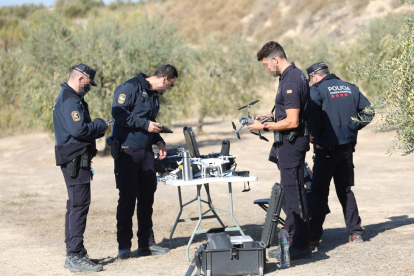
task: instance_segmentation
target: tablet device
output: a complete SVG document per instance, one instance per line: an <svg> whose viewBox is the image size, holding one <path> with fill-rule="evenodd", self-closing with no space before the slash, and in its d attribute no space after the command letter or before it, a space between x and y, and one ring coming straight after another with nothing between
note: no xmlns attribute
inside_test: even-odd
<svg viewBox="0 0 414 276"><path fill-rule="evenodd" d="M184 137L185 135L186 144L190 153L190 156L194 158L200 158L200 155L197 143L195 137L194 130L193 132L192 127L187 127L186 125L183 129Z"/></svg>
<svg viewBox="0 0 414 276"><path fill-rule="evenodd" d="M159 132L161 133L172 133L174 132L170 129L160 124L158 124L157 127L162 129L163 130Z"/></svg>

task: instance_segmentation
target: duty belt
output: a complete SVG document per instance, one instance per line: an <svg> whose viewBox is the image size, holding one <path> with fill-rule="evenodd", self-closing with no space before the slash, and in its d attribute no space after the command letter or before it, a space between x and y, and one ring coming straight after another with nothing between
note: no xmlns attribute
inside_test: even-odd
<svg viewBox="0 0 414 276"><path fill-rule="evenodd" d="M315 142L314 146L315 144L315 149L318 150L328 150L332 151L336 149L336 146L325 145L317 144Z"/></svg>

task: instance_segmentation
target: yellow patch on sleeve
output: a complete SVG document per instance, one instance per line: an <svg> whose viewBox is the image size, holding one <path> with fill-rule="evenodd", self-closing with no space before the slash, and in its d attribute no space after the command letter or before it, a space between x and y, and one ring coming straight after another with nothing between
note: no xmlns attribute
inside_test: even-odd
<svg viewBox="0 0 414 276"><path fill-rule="evenodd" d="M126 95L124 94L120 94L118 99L118 103L120 104L124 104L126 100Z"/></svg>
<svg viewBox="0 0 414 276"><path fill-rule="evenodd" d="M287 90L287 94L291 94L292 92L292 90Z"/></svg>
<svg viewBox="0 0 414 276"><path fill-rule="evenodd" d="M81 117L78 111L72 111L71 113L72 119L76 122L80 121L81 119Z"/></svg>

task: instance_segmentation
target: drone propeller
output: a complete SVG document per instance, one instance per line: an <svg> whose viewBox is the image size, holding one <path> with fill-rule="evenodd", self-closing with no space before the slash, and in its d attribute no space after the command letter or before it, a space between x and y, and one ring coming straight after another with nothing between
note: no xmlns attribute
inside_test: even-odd
<svg viewBox="0 0 414 276"><path fill-rule="evenodd" d="M259 136L259 138L262 140L264 140L268 142L270 141L265 137L261 135L260 130L259 133L251 132L253 134Z"/></svg>
<svg viewBox="0 0 414 276"><path fill-rule="evenodd" d="M232 122L232 125L236 135L238 138L239 139L241 139L239 133L238 134L239 130L237 130L236 125L235 126L234 122Z"/></svg>
<svg viewBox="0 0 414 276"><path fill-rule="evenodd" d="M249 104L238 109L239 110L243 109L247 107L255 104L261 100L255 100L257 101L252 102Z"/></svg>
<svg viewBox="0 0 414 276"><path fill-rule="evenodd" d="M260 139L263 140L267 141L268 142L270 141L265 137L261 135L260 134Z"/></svg>

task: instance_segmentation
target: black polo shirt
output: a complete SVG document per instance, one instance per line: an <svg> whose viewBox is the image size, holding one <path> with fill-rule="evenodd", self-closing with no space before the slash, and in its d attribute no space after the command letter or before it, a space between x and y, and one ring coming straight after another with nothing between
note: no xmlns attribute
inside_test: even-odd
<svg viewBox="0 0 414 276"><path fill-rule="evenodd" d="M285 69L280 78L279 85L275 101L275 116L277 121L283 120L287 117L285 109L296 108L300 109L299 120L308 120L310 91L309 84L303 72L293 63ZM289 131L288 129L283 136L283 142L277 144L277 154L279 166L283 168L293 168L299 166L299 160L303 158L309 149L309 137L305 137L301 134L291 142L287 141L287 134Z"/></svg>
<svg viewBox="0 0 414 276"><path fill-rule="evenodd" d="M310 91L309 84L304 73L292 63L292 65L288 66L284 71L281 76L279 80L279 85L278 90L275 101L276 111L276 117L277 121L283 120L287 117L286 113L286 109L293 108L300 108L300 119L304 119L307 120L309 113L309 101Z"/></svg>

